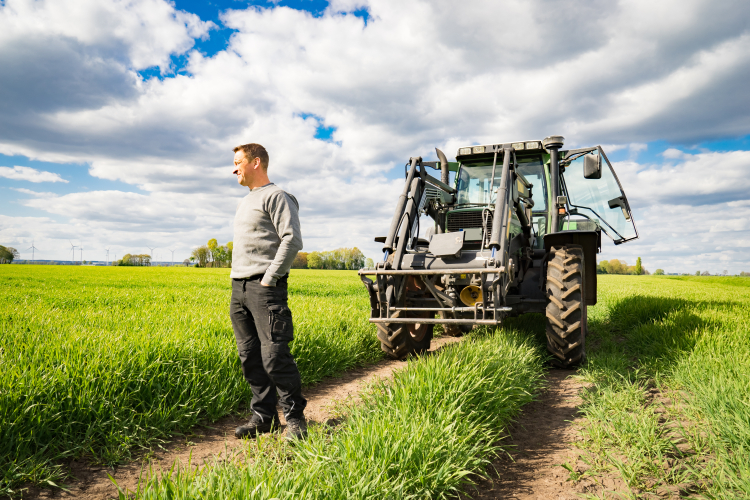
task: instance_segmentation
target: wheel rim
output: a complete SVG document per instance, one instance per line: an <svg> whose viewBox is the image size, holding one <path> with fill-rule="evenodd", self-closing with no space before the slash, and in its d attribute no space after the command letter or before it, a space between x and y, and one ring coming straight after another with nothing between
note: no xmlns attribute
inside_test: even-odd
<svg viewBox="0 0 750 500"><path fill-rule="evenodd" d="M428 328L427 324L416 323L409 326L409 333L414 341L419 342L423 340Z"/></svg>

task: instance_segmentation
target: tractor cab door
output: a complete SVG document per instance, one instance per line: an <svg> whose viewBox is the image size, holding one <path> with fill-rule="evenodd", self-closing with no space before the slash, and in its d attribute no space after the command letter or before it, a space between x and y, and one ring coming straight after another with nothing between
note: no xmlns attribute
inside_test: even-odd
<svg viewBox="0 0 750 500"><path fill-rule="evenodd" d="M562 175L561 176L563 193L567 198L568 212L561 222L563 231L577 229L592 229L594 223L611 238L617 245L638 238L638 234L626 196L612 166L600 146L594 147L567 151L560 163Z"/></svg>

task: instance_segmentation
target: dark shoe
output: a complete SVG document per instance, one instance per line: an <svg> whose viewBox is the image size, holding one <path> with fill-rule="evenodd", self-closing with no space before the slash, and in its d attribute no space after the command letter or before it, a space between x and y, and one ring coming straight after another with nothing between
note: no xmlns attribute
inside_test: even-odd
<svg viewBox="0 0 750 500"><path fill-rule="evenodd" d="M286 439L290 441L301 439L306 439L308 431L307 424L304 416L299 418L288 418L287 420Z"/></svg>
<svg viewBox="0 0 750 500"><path fill-rule="evenodd" d="M253 414L249 421L245 424L238 426L235 431L235 437L239 439L247 437L255 437L260 434L267 433L280 428L280 420L277 414L272 417L262 417L257 414Z"/></svg>

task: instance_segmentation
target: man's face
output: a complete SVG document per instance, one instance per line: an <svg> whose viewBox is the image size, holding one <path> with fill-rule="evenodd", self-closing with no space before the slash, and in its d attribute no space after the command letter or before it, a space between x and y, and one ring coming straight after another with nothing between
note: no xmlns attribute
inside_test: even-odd
<svg viewBox="0 0 750 500"><path fill-rule="evenodd" d="M255 163L259 162L259 158L255 158L251 161L248 161L245 155L244 151L240 150L235 153L234 160L235 170L232 172L237 176L237 180L240 185L247 187L251 186L255 171Z"/></svg>

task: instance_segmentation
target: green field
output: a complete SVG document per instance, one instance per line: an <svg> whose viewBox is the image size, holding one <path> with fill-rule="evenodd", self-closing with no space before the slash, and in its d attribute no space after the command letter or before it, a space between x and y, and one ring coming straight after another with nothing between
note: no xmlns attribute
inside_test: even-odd
<svg viewBox="0 0 750 500"><path fill-rule="evenodd" d="M39 484L59 482L67 473L59 466L61 459L85 456L102 463L112 464L130 458L134 452L176 432L184 432L201 420L214 420L250 403L251 392L241 375L228 310L230 291L229 269L84 267L0 265L0 410L0 496L29 481ZM293 271L290 281L290 306L295 318L294 353L305 385L352 367L380 359L381 354L373 326L368 323L369 302L362 284L353 272L324 271Z"/></svg>
<svg viewBox="0 0 750 500"><path fill-rule="evenodd" d="M0 265L2 311L0 320L0 496L27 482L58 482L66 477L62 459L77 457L113 464L201 421L210 421L248 404L250 393L240 374L228 312L229 289L228 270L183 268L94 268ZM572 470L570 480L616 474L629 485L631 498L653 498L665 492L714 498L748 498L750 489L750 278L600 276L599 304L589 309L588 361L578 374L591 383L583 410L588 420L579 444L586 470ZM319 427L305 445L291 449L272 439L251 444L252 466L232 462L151 482L141 498L256 498L285 497L330 498L444 497L456 493L498 450L496 437L537 388L544 368L542 315L529 315L508 321L506 327L495 332L479 330L470 339L439 354L414 361L392 381L377 385L360 406L348 409L348 420L334 431ZM370 302L354 272L339 271L294 271L290 280L290 305L295 316L296 338L293 347L305 384L381 357L373 326L366 321Z"/></svg>
<svg viewBox="0 0 750 500"><path fill-rule="evenodd" d="M498 443L506 426L542 385L543 368L540 345L521 329L507 328L491 333L481 329L462 342L443 349L439 354L412 360L390 380L378 383L365 394L361 403L345 409L346 420L339 428L315 427L305 442L290 446L282 440L269 437L248 443L249 459L244 463L239 460L210 465L196 471L179 469L172 474L152 478L134 497L148 500L313 499L328 500L371 499L434 499L451 498L469 486L502 448Z"/></svg>
<svg viewBox="0 0 750 500"><path fill-rule="evenodd" d="M657 498L685 496L696 498L750 498L750 278L610 276L601 278L600 304L589 310L589 360L579 373L594 386L587 394L583 414L588 418L580 445L588 465L583 473L595 478L611 474L621 477L630 489L628 498ZM570 479L578 479L582 471L573 471ZM606 498L624 498L609 493Z"/></svg>

